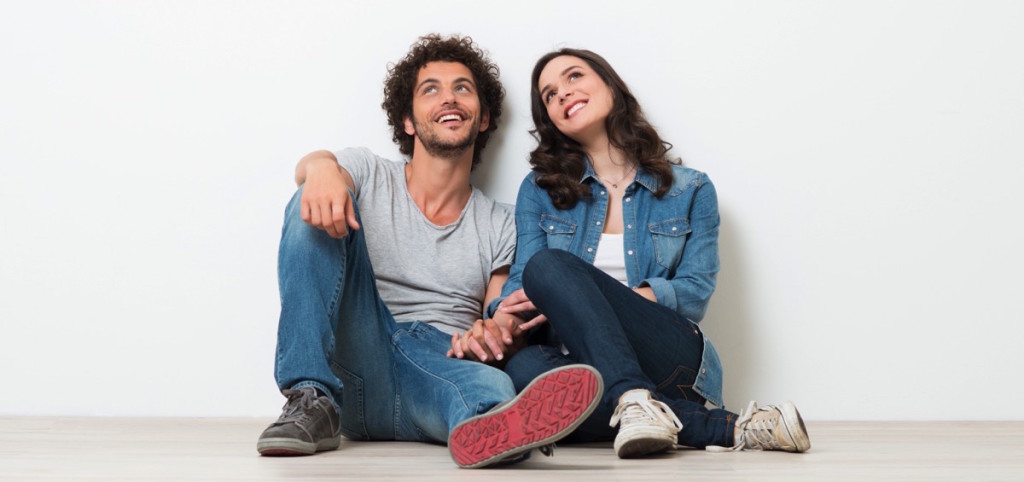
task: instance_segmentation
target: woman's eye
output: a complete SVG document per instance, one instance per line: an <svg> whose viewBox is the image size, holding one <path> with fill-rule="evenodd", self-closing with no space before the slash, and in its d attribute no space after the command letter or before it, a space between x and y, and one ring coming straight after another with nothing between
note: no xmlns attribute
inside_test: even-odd
<svg viewBox="0 0 1024 482"><path fill-rule="evenodd" d="M544 96L544 100L545 104L549 103L550 101L554 96L555 95L553 91L548 91Z"/></svg>
<svg viewBox="0 0 1024 482"><path fill-rule="evenodd" d="M569 74L568 79L571 81L578 79L578 78L582 77L582 74L578 72L574 72Z"/></svg>

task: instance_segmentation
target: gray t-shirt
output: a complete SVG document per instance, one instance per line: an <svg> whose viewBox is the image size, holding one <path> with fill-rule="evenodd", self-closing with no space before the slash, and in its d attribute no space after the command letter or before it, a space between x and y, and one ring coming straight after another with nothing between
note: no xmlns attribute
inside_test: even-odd
<svg viewBox="0 0 1024 482"><path fill-rule="evenodd" d="M365 148L350 148L335 153L340 165L346 169L355 182L358 208L379 293L397 321L424 321L447 333L468 329L482 314L485 293L492 271L512 263L515 249L515 216L505 207L488 198L474 187L469 200L458 220L447 226L435 226L422 213L409 195L404 170L405 162L395 162L380 157Z"/></svg>

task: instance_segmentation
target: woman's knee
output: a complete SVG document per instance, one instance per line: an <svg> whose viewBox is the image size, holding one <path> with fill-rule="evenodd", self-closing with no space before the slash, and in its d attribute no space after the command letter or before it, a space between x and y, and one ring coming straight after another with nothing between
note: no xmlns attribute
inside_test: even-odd
<svg viewBox="0 0 1024 482"><path fill-rule="evenodd" d="M556 274L563 274L573 265L582 262L580 258L567 251L556 249L544 249L534 254L525 266L522 278L524 289L528 292L546 291L557 286L549 286L549 282L559 284L554 279Z"/></svg>

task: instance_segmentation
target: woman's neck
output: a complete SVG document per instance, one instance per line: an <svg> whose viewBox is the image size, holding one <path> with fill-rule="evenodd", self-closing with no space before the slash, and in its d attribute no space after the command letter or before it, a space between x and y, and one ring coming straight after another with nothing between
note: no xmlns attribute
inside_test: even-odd
<svg viewBox="0 0 1024 482"><path fill-rule="evenodd" d="M585 150L594 170L598 177L607 183L612 183L617 184L625 178L630 176L636 168L636 162L632 159L622 150L612 146L607 140L602 144L587 146Z"/></svg>

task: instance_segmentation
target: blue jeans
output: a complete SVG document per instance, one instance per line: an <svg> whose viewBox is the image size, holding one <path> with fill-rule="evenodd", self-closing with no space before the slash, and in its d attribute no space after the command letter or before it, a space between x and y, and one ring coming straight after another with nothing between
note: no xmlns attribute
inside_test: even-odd
<svg viewBox="0 0 1024 482"><path fill-rule="evenodd" d="M281 302L275 373L279 389L313 386L330 396L340 411L341 431L346 437L359 440L407 440L445 443L451 430L459 423L515 396L511 379L502 371L484 364L445 357L451 337L423 322L397 323L379 295L362 230L351 231L343 239L335 239L302 221L300 213L301 188L287 206L279 254L278 271Z"/></svg>
<svg viewBox="0 0 1024 482"><path fill-rule="evenodd" d="M640 296L624 285L575 255L563 250L546 249L538 252L527 263L523 275L523 287L528 297L547 318L552 340L561 341L570 353L565 356L558 347L546 345L530 345L510 358L505 369L519 390L539 374L552 368L572 363L584 363L594 366L604 378L606 390L598 409L566 440L584 442L613 439L618 430L607 426L621 395L627 390L643 388L670 407L684 425L679 437L679 444L700 448L710 445L732 446L736 415L723 409L707 409L704 398L692 390L702 358L703 340L700 331L680 314Z"/></svg>

